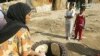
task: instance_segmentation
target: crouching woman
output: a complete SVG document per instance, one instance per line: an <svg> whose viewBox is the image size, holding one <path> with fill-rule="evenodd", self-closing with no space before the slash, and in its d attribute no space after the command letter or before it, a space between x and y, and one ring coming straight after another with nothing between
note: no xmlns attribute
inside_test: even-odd
<svg viewBox="0 0 100 56"><path fill-rule="evenodd" d="M34 52L34 51L31 50L31 47L32 43L30 37L29 29L26 24L28 23L31 17L31 9L27 4L21 3L18 3L11 5L8 10L7 15L7 17L11 20L2 28L4 29L0 30L0 56L36 56L34 55L39 56L39 54Z"/></svg>

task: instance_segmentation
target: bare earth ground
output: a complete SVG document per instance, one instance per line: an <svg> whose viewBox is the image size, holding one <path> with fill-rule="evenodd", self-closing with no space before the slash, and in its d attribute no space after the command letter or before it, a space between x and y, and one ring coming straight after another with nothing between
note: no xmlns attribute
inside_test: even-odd
<svg viewBox="0 0 100 56"><path fill-rule="evenodd" d="M57 41L65 44L68 49L69 56L83 56L81 55L90 56L95 56L95 54L100 53L100 4L93 4L90 8L86 9L85 13L86 15L86 25L84 33L83 40L79 42L75 40L66 40L65 35L65 17L64 19L65 12L66 10L55 11L40 13L35 13L34 12L33 17L29 25L30 31L31 31L32 39L34 43L37 42L41 41L42 40Z"/></svg>

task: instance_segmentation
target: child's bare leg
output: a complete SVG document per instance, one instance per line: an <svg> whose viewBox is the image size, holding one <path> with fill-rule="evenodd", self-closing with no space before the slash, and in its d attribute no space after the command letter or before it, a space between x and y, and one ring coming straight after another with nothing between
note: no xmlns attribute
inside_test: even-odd
<svg viewBox="0 0 100 56"><path fill-rule="evenodd" d="M75 39L77 39L78 31L78 29L75 29Z"/></svg>
<svg viewBox="0 0 100 56"><path fill-rule="evenodd" d="M79 40L82 40L82 31L84 30L80 29L79 32Z"/></svg>

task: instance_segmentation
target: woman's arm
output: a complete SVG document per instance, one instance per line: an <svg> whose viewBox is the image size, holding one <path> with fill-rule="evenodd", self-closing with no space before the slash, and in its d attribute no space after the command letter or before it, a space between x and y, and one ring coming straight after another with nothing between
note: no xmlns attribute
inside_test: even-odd
<svg viewBox="0 0 100 56"><path fill-rule="evenodd" d="M30 38L30 34L28 30L24 28L22 28L22 30L21 28L17 34L18 40L18 51L19 55L24 56L35 56L35 55L39 56L37 52L36 54L35 52L31 50L32 42Z"/></svg>

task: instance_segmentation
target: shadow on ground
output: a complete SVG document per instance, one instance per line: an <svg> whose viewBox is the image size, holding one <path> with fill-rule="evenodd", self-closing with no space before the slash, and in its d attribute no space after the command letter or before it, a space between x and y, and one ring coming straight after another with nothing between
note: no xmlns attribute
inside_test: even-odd
<svg viewBox="0 0 100 56"><path fill-rule="evenodd" d="M100 50L96 50L89 47L83 44L73 43L67 43L66 45L68 49L69 50L80 54L81 55L92 56L96 56L96 54L100 54Z"/></svg>
<svg viewBox="0 0 100 56"><path fill-rule="evenodd" d="M64 38L65 40L65 36L58 35L50 33L39 32L35 32L35 33L39 33L43 35L50 36L58 38Z"/></svg>

